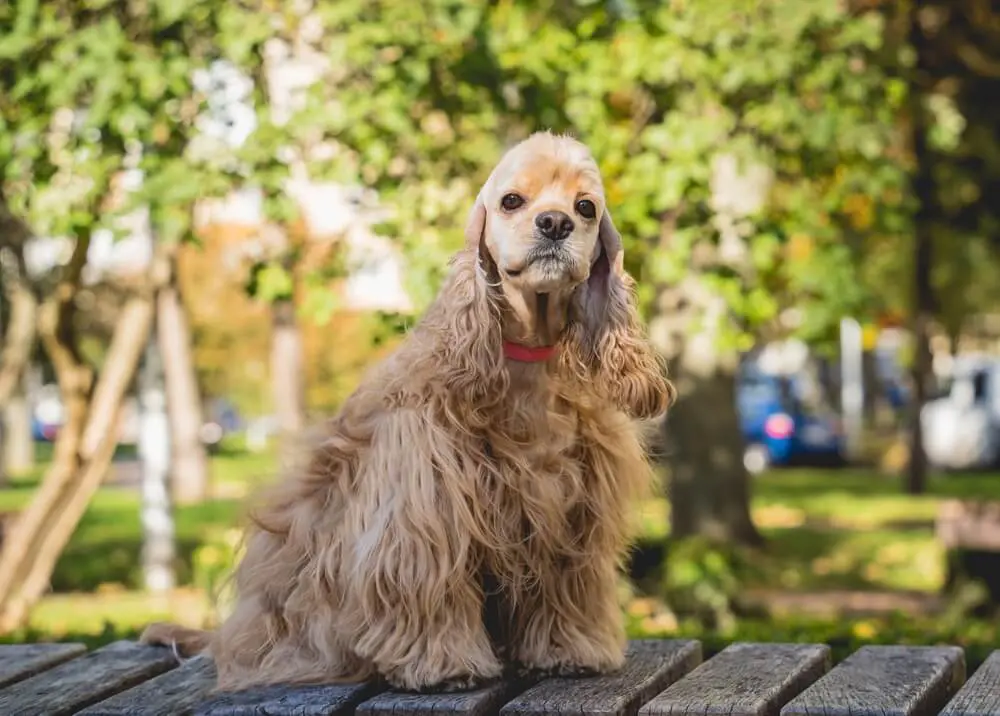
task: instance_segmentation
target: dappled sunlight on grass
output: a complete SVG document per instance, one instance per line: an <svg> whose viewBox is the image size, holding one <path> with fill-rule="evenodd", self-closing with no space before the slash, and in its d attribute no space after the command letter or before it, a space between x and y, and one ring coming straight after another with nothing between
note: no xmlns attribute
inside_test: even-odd
<svg viewBox="0 0 1000 716"><path fill-rule="evenodd" d="M764 586L794 590L839 589L870 589L935 592L942 587L945 573L945 557L943 549L929 531L851 530L798 528L764 531L769 541L767 551L755 560L755 574L750 575L751 586Z"/></svg>
<svg viewBox="0 0 1000 716"><path fill-rule="evenodd" d="M32 612L28 627L32 631L45 634L55 641L83 635L98 638L112 625L114 633L137 634L152 621L169 620L193 627L201 627L210 613L210 605L202 591L191 589L178 589L165 596L150 595L144 592L105 588L92 593L70 593L48 595Z"/></svg>
<svg viewBox="0 0 1000 716"><path fill-rule="evenodd" d="M765 549L748 553L739 568L740 588L750 592L792 595L842 591L915 593L929 596L939 591L945 579L945 555L932 530L939 503L946 497L1000 498L1000 475L935 476L928 495L915 497L902 494L900 482L867 470L776 470L753 480L753 519L768 540ZM57 566L52 581L53 591L32 614L31 630L44 635L83 635L88 639L140 630L150 620L171 619L198 627L213 611L202 587L226 571L233 552L219 536L235 534L244 519L245 494L275 476L274 453L253 454L230 449L212 457L213 492L227 497L175 509L178 552L176 563L179 588L168 600L152 598L136 590L141 586L141 532L138 489L109 485L99 490ZM633 516L642 547L638 558L650 577L644 585L656 592L669 528L669 504L664 498L645 500ZM681 633L686 627L654 596L629 596L625 613L634 632L657 635ZM24 507L37 484L37 474L16 480L0 491L0 511ZM844 638L861 638L884 629L882 622L864 622Z"/></svg>
<svg viewBox="0 0 1000 716"><path fill-rule="evenodd" d="M778 469L754 479L752 509L754 520L768 540L767 548L748 560L753 568L744 576L748 586L790 590L850 589L937 592L944 584L946 564L944 550L934 537L934 521L942 500L955 497L1000 498L1000 474L935 475L926 495L913 496L902 493L901 479L866 470ZM669 532L669 504L664 498L646 500L637 511L636 521L641 541L647 543L665 540Z"/></svg>

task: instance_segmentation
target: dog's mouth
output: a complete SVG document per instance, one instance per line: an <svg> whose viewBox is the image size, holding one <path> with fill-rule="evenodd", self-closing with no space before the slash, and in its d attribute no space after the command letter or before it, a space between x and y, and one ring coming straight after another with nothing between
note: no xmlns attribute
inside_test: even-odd
<svg viewBox="0 0 1000 716"><path fill-rule="evenodd" d="M571 257L561 246L542 246L533 249L527 254L523 263L515 268L506 268L505 273L512 278L520 277L528 268L539 270L546 274L563 273L571 264Z"/></svg>

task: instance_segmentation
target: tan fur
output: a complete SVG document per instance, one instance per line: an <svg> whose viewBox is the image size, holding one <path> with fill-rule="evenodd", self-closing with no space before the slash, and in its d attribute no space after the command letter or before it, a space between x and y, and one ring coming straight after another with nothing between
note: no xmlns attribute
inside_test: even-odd
<svg viewBox="0 0 1000 716"><path fill-rule="evenodd" d="M620 239L605 208L599 173L587 150L575 140L540 133L509 152L484 187L470 215L465 249L458 253L437 299L401 347L371 373L323 430L304 467L295 471L264 498L235 576L238 598L232 614L210 640L222 690L265 683L350 681L381 675L396 687L417 690L467 687L499 676L505 664L569 674L617 669L623 661L625 638L616 590L617 570L627 545L628 505L652 479L636 419L662 414L673 395L658 358L642 336L630 280L622 267ZM599 208L596 220L577 220L562 268L523 266L534 241L529 219L550 206L570 213L578 196L591 196ZM539 324L559 342L559 356L542 363L517 363L503 357L503 338L534 344L547 343ZM513 185L529 200L516 214L501 215L497 203ZM198 646L189 631L154 624L146 639L167 644L177 635ZM500 627L484 617L487 577L496 585ZM536 313L538 292L549 294L544 318ZM505 274L520 264L516 278Z"/></svg>

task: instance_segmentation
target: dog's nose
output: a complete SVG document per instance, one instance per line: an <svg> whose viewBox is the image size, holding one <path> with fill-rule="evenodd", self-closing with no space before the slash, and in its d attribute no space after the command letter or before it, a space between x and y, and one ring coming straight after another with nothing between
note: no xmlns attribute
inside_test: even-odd
<svg viewBox="0 0 1000 716"><path fill-rule="evenodd" d="M536 226L544 237L554 241L560 241L566 238L574 230L574 223L568 215L560 211L548 211L540 213L536 216L535 221Z"/></svg>

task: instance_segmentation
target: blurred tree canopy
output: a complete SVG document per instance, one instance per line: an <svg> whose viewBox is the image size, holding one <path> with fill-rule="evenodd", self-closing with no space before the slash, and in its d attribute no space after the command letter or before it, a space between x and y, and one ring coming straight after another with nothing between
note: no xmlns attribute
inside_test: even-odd
<svg viewBox="0 0 1000 716"><path fill-rule="evenodd" d="M0 631L17 626L47 587L53 565L105 474L119 438L116 428L120 410L153 323L155 290L169 281L171 247L189 237L195 200L227 189L227 168L204 141L197 124L206 98L195 89L196 71L234 47L231 40L244 38L228 4L198 0L175 2L94 2L19 0L0 6L0 196L3 216L12 215L26 230L3 232L4 252L17 256L18 282L42 297L36 329L57 376L64 415L51 466L31 505L24 511L0 553ZM157 240L148 275L140 277L123 301L110 344L98 368L81 351L79 295L98 230L144 232L134 211L142 206L149 212L148 229ZM69 258L49 276L28 276L25 245L35 236L67 239Z"/></svg>

